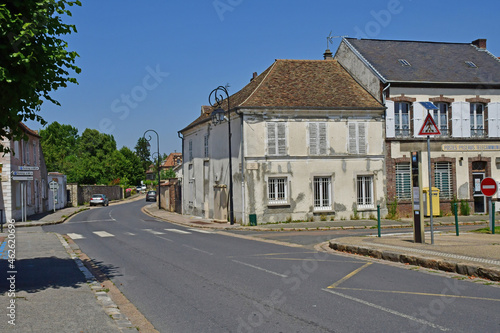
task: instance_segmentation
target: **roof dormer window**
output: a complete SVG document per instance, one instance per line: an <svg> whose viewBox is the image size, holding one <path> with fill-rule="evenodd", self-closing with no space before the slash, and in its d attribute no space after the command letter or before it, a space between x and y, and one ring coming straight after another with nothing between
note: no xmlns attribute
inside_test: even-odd
<svg viewBox="0 0 500 333"><path fill-rule="evenodd" d="M412 65L405 59L398 59L399 63L403 66L404 66L408 67Z"/></svg>
<svg viewBox="0 0 500 333"><path fill-rule="evenodd" d="M470 61L465 61L465 63L469 66L467 67L474 68L478 68L476 64L474 62Z"/></svg>

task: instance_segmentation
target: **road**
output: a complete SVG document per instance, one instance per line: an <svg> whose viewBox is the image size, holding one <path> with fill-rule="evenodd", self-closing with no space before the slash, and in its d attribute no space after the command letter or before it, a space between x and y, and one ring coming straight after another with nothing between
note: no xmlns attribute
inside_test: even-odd
<svg viewBox="0 0 500 333"><path fill-rule="evenodd" d="M463 332L480 331L487 332L500 331L500 320L496 314L500 303L500 288L462 281L439 274L431 274L344 255L317 252L305 246L292 247L233 236L225 232L191 229L153 219L139 211L145 202L139 201L120 205L95 208L77 215L64 224L44 227L44 231L51 231L70 235L84 252L106 272L114 283L160 332L413 332L444 331Z"/></svg>

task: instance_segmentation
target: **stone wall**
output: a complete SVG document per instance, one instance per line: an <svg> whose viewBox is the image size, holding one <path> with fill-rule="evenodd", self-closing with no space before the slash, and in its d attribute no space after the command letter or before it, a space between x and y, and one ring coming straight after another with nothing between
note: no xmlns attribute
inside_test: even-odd
<svg viewBox="0 0 500 333"><path fill-rule="evenodd" d="M107 196L110 201L123 199L123 189L119 186L94 185L78 185L78 192L77 197L78 195L77 201L78 205L82 205L89 202L92 195L95 194L103 194Z"/></svg>

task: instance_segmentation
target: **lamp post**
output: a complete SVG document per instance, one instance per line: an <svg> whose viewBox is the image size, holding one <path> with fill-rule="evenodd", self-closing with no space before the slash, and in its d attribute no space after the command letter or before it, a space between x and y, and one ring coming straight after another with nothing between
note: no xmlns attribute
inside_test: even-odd
<svg viewBox="0 0 500 333"><path fill-rule="evenodd" d="M157 161L158 183L158 189L157 193L158 201L158 209L161 209L161 203L160 184L160 162L159 143L159 136L157 132L154 130L150 129L145 132L143 136L148 142L148 149L150 146L149 141L153 140L152 139L151 135L148 135L148 138L146 138L146 134L149 132L153 132L156 134L157 138L157 156L158 154Z"/></svg>
<svg viewBox="0 0 500 333"><path fill-rule="evenodd" d="M230 107L230 101L228 92L226 87L220 86L211 91L209 98L209 104L216 109L211 113L211 117L213 125L215 126L222 123L223 121L227 121L228 125L228 137L229 159L229 216L230 224L234 225L233 194L232 167L232 159L231 136ZM226 94L227 104L227 118L226 116L226 112L221 106L224 99L222 93ZM212 96L216 100L212 104Z"/></svg>

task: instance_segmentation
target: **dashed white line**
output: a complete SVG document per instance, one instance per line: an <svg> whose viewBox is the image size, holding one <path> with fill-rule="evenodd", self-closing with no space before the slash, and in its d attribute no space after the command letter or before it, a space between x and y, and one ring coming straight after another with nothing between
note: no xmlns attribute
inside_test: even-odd
<svg viewBox="0 0 500 333"><path fill-rule="evenodd" d="M178 229L164 229L164 230L176 233L183 234L191 234L191 232L186 231Z"/></svg>
<svg viewBox="0 0 500 333"><path fill-rule="evenodd" d="M212 231L201 229L196 229L192 228L194 229L188 229L188 230L200 233L211 234L214 232Z"/></svg>
<svg viewBox="0 0 500 333"><path fill-rule="evenodd" d="M85 239L85 237L83 235L75 233L68 233L67 236L68 236L74 240L81 239Z"/></svg>
<svg viewBox="0 0 500 333"><path fill-rule="evenodd" d="M130 232L126 232L123 234L131 236L135 236L136 234Z"/></svg>
<svg viewBox="0 0 500 333"><path fill-rule="evenodd" d="M263 268L246 263L238 261L239 260L232 260L233 262L241 264L249 267L263 271L271 274L279 276L285 278L289 276L282 274L268 270Z"/></svg>
<svg viewBox="0 0 500 333"><path fill-rule="evenodd" d="M154 235L161 235L165 234L165 233L157 231L150 229L141 229L143 230L150 233Z"/></svg>
<svg viewBox="0 0 500 333"><path fill-rule="evenodd" d="M199 252L201 252L209 255L213 255L213 253L208 252L194 247L184 244L183 245L183 246Z"/></svg>

